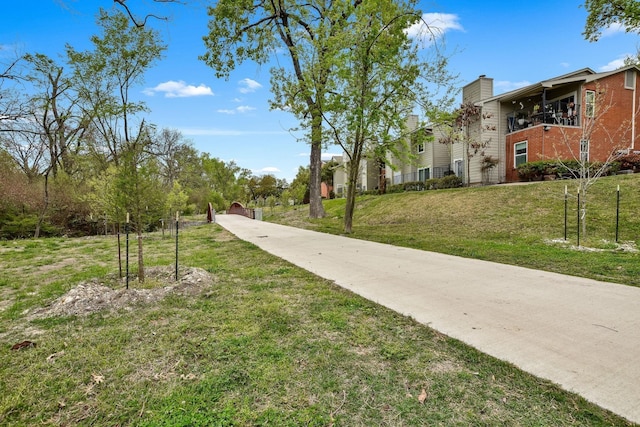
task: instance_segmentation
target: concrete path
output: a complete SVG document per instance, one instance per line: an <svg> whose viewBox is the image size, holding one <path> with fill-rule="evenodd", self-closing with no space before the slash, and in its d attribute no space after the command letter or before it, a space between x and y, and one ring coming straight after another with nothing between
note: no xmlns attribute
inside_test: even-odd
<svg viewBox="0 0 640 427"><path fill-rule="evenodd" d="M241 239L248 241L273 254L368 299L397 311L497 358L507 361L532 374L549 380L636 423L640 423L640 288L614 284L517 267L364 241L252 220L236 215L218 215L215 221Z"/></svg>

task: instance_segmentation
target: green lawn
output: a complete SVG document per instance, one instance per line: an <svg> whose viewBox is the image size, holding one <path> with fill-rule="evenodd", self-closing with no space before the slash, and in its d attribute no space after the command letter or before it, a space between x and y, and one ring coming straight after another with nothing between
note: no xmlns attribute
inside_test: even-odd
<svg viewBox="0 0 640 427"><path fill-rule="evenodd" d="M166 297L80 315L47 315L54 301L64 296L67 304L80 283L97 277L112 289L122 289L124 283L117 281L116 238L48 239L0 242L0 426L44 425L241 426L401 426L472 426L602 426L631 425L618 417L546 381L541 380L316 277L231 236L217 225L193 227L180 233L181 267L197 267L210 274L210 279L178 292L166 292ZM147 265L171 266L175 242L152 233L144 237ZM144 292L156 292L173 283L151 278L144 286ZM359 214L383 200L367 197L358 209ZM38 346L12 351L11 345L25 340L33 341ZM128 295L143 291L135 280Z"/></svg>

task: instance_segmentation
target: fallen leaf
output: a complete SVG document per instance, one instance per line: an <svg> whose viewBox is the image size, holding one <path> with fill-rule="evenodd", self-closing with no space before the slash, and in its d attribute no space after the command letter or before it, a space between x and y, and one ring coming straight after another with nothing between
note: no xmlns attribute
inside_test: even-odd
<svg viewBox="0 0 640 427"><path fill-rule="evenodd" d="M65 354L65 352L63 349L62 351L54 353L50 355L46 358L46 361L49 363L54 363L56 358L57 358Z"/></svg>
<svg viewBox="0 0 640 427"><path fill-rule="evenodd" d="M36 347L36 343L34 342L28 341L24 341L19 343L14 344L11 348L11 350L19 350L27 348Z"/></svg>
<svg viewBox="0 0 640 427"><path fill-rule="evenodd" d="M422 390L419 396L418 395L418 400L420 404L423 404L427 397L427 393L425 389L422 389Z"/></svg>

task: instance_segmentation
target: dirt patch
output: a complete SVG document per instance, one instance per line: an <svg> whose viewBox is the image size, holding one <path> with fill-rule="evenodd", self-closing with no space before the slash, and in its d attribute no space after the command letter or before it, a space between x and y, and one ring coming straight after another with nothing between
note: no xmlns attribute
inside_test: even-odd
<svg viewBox="0 0 640 427"><path fill-rule="evenodd" d="M197 295L214 282L213 277L203 269L197 268L185 268L179 269L178 282L175 281L175 271L173 267L150 267L145 270L146 279L156 281L160 285L150 289L140 289L137 282L130 282L130 289L122 288L123 284L118 282L118 288L114 289L114 285L95 279L81 283L54 301L48 306L34 311L28 318L32 319L43 318L58 316L85 316L98 311L105 310L115 311L123 309L129 310L138 305L151 304L161 300L170 294L189 295Z"/></svg>

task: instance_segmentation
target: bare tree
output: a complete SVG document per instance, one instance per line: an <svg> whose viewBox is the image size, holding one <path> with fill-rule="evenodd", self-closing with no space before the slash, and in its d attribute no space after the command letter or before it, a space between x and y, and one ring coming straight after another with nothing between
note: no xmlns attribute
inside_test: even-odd
<svg viewBox="0 0 640 427"><path fill-rule="evenodd" d="M133 13L131 9L126 2L126 0L113 0L116 4L122 7L126 13L133 24L138 28L144 27L147 23L148 19L151 18L164 21L168 21L168 17L164 16L160 16L152 13L147 13L143 18L139 18ZM184 2L177 0L152 0L156 3L166 3L185 4Z"/></svg>
<svg viewBox="0 0 640 427"><path fill-rule="evenodd" d="M4 125L19 118L27 116L29 112L29 104L26 97L21 94L20 85L24 80L24 66L25 62L23 56L17 54L6 62L0 62L0 132L5 132L11 130Z"/></svg>
<svg viewBox="0 0 640 427"><path fill-rule="evenodd" d="M481 107L472 102L464 102L460 107L452 116L445 115L443 120L453 122L453 126L447 134L439 140L440 143L447 144L462 143L465 151L466 175L466 185L469 186L471 182L471 178L470 169L471 159L477 156L485 157L485 150L491 142L491 138L483 139L483 131L495 130L495 126L491 125L482 125L478 127L474 125L480 121L491 117L491 113L483 113ZM482 168L487 163L483 161Z"/></svg>
<svg viewBox="0 0 640 427"><path fill-rule="evenodd" d="M623 120L618 127L613 130L610 126L611 121L606 119L607 114L615 105L613 92L608 91L606 87L597 85L594 91L590 91L593 95L592 99L586 100L580 128L575 129L559 127L562 137L559 143L554 145L555 156L561 168L567 171L577 182L577 192L580 197L579 214L582 234L586 237L587 227L587 213L589 201L589 190L599 179L610 171L612 165L620 155L627 153L627 149L630 145L631 120ZM596 149L605 155L598 162L591 161L591 151ZM638 116L636 111L633 116Z"/></svg>

